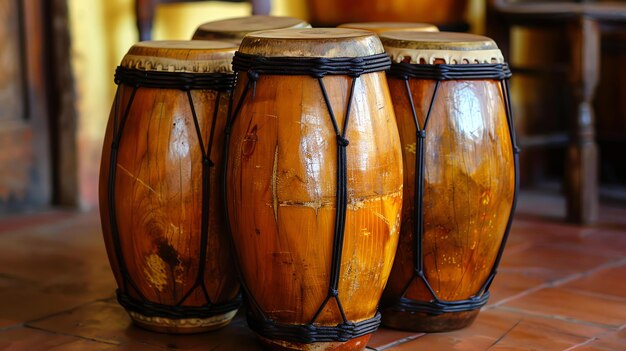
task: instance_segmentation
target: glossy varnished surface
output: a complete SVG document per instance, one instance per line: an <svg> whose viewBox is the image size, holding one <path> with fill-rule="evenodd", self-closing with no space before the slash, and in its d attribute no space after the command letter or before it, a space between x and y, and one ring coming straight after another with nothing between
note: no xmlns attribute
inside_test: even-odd
<svg viewBox="0 0 626 351"><path fill-rule="evenodd" d="M437 24L457 24L465 21L465 10L467 2L463 0L375 0L364 2L360 0L316 0L307 2L310 20L315 26L326 25L334 26L343 23L351 22L374 21L403 22L427 22Z"/></svg>
<svg viewBox="0 0 626 351"><path fill-rule="evenodd" d="M124 128L116 163L115 200L114 204L121 241L122 251L131 278L149 301L174 306L194 284L200 265L205 265L206 272L204 282L212 302L218 303L233 299L238 289L227 242L222 201L219 195L219 173L222 169L221 148L224 138L220 131L216 134L210 158L217 165L211 169L209 228L206 262L199 262L200 250L200 230L202 205L201 152L186 94L178 90L139 88ZM100 196L103 228L112 266L118 280L118 286L123 287L112 242L108 206L110 151L113 118L111 117L107 132L101 168ZM211 119L217 92L193 90L192 95L204 142L208 143ZM228 96L222 94L216 126L218 132L224 127ZM207 303L199 287L182 306L201 306ZM132 88L121 86L121 106L126 106ZM139 298L132 288L127 293Z"/></svg>
<svg viewBox="0 0 626 351"><path fill-rule="evenodd" d="M229 152L227 186L229 218L244 278L252 294L269 317L285 323L304 324L309 322L326 297L329 284L335 214L336 170L336 139L317 79L301 76L262 76L258 80L254 97L248 96L234 126ZM402 174L398 135L387 89L382 88L387 81L383 72L360 76L357 80L346 138L350 141L347 151L348 201L346 226L339 286L339 298L349 320L359 321L373 317L392 264L398 237L402 191ZM342 126L350 80L347 76L327 76L324 81L338 124ZM335 325L343 321L332 299L317 320L322 325ZM236 102L246 81L243 77L235 92Z"/></svg>
<svg viewBox="0 0 626 351"><path fill-rule="evenodd" d="M503 237L512 205L514 190L514 168L511 141L500 87L498 81L449 81L441 83L426 130L424 166L424 235L423 244L424 272L431 286L440 299L447 301L464 300L476 294L484 283L491 270ZM386 297L399 297L413 275L414 259L414 206L415 182L416 132L404 81L390 77L389 84L398 121L404 161L404 198L401 237L394 267L385 292ZM409 83L421 127L435 87L435 81L410 79ZM405 297L420 301L430 301L433 297L419 279L411 284ZM406 329L416 329L422 315L411 323L408 313L400 324L388 314L385 323ZM447 324L444 320L437 330L454 329L455 317L472 320L475 316L449 316Z"/></svg>

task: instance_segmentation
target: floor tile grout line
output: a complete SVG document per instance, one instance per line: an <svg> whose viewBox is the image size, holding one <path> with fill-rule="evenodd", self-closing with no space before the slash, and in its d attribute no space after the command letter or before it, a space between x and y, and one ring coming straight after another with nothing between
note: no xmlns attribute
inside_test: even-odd
<svg viewBox="0 0 626 351"><path fill-rule="evenodd" d="M617 267L626 264L626 258L622 258L610 261L583 272L574 273L565 277L548 281L536 286L513 295L507 298L504 298L493 304L485 307L486 310L493 308L499 307L509 302L546 288L557 287L578 279L582 278L603 270ZM497 275L496 277L496 283L497 281Z"/></svg>
<svg viewBox="0 0 626 351"><path fill-rule="evenodd" d="M583 346L585 346L598 339L599 338L593 337L583 342L572 346L562 351L571 351Z"/></svg>
<svg viewBox="0 0 626 351"><path fill-rule="evenodd" d="M25 327L25 324L23 323L15 323L17 324L13 324L2 327L0 327L0 333L16 329L18 329L21 327Z"/></svg>
<svg viewBox="0 0 626 351"><path fill-rule="evenodd" d="M616 331L619 327L607 324L602 324L579 319L569 317L556 314L544 314L516 308L507 306L503 306L496 309L498 310L521 314L536 317L541 317L541 318L558 320L576 324L599 328L605 329L611 331Z"/></svg>
<svg viewBox="0 0 626 351"><path fill-rule="evenodd" d="M98 343L118 346L122 344L123 343L103 339L91 338L79 335L77 335L65 332L52 331L44 328L29 325L25 325L25 328L30 328L30 329L42 331L47 333L72 337Z"/></svg>
<svg viewBox="0 0 626 351"><path fill-rule="evenodd" d="M615 302L621 302L626 304L626 297L617 296L613 295L600 293L592 291L581 290L580 288L572 287L563 287L564 290L575 292L578 294L587 296L592 297L599 298L612 301Z"/></svg>
<svg viewBox="0 0 626 351"><path fill-rule="evenodd" d="M378 351L383 351L390 348L415 340L427 334L425 333L419 333L421 334L417 334L400 339L384 345L380 346L375 349Z"/></svg>
<svg viewBox="0 0 626 351"><path fill-rule="evenodd" d="M507 330L490 345L485 351L486 351L492 348L498 344L501 341L514 329L523 321L523 319L519 319L512 327Z"/></svg>

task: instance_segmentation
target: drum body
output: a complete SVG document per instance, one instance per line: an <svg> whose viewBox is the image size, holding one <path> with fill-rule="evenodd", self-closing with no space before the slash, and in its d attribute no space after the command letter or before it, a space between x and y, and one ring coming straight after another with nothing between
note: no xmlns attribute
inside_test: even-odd
<svg viewBox="0 0 626 351"><path fill-rule="evenodd" d="M232 18L204 23L197 28L192 38L194 40L222 40L234 42L238 45L246 34L257 31L291 28L311 28L310 24L297 18L282 16L255 15L244 17Z"/></svg>
<svg viewBox="0 0 626 351"><path fill-rule="evenodd" d="M151 330L174 333L193 333L222 327L230 322L237 310L238 284L230 253L218 174L222 171L222 149L232 74L229 67L235 48L222 43L200 42L193 44L177 42L141 42L132 47L115 74L119 85L106 132L100 174L100 203L102 226L109 259L118 284L118 299L138 325ZM194 82L199 77L214 77L205 71L214 71L223 81L215 86ZM203 69L205 74L189 73Z"/></svg>
<svg viewBox="0 0 626 351"><path fill-rule="evenodd" d="M260 32L247 36L235 57L234 68L240 71L233 101L241 101L240 109L236 108L229 145L226 181L227 208L237 256L250 303L249 325L272 350L362 350L379 323L377 305L391 268L397 244L402 196L402 166L398 135L384 72L380 70L351 77L343 74L314 77L306 73L294 74L288 62L299 62L291 57L273 71L252 64L244 68L239 64L240 52L248 59L262 54L264 63L272 64L274 56L289 57L300 51L308 57L323 57L324 53L340 57L377 54L387 61L379 41L372 33L342 29L306 29ZM347 328L343 335L338 325Z"/></svg>
<svg viewBox="0 0 626 351"><path fill-rule="evenodd" d="M399 73L398 64L393 65L389 78L389 85L397 117L404 161L404 198L400 242L392 273L385 291L382 305L383 325L399 329L429 332L458 329L470 325L488 298L488 290L502 251L512 215L516 185L516 157L509 120L507 90L502 77L471 78L477 71L461 71L454 77L442 78L413 76L410 67L435 71L444 67L471 69L475 62L462 64L472 53L464 50L457 59L455 50L465 38L445 33L411 33L389 32L382 35L382 41L395 62L402 61L409 70ZM476 41L474 50L488 49L487 58L496 50L484 44L489 38L469 36ZM401 39L424 40L421 46L427 49L404 47ZM501 69L502 64L493 64L492 70ZM495 54L495 61L502 63L501 55ZM442 55L445 49L450 50L449 55ZM451 61L460 63L444 65Z"/></svg>
<svg viewBox="0 0 626 351"><path fill-rule="evenodd" d="M354 23L345 23L338 26L340 28L346 28L366 30L379 34L390 31L412 31L439 32L437 26L427 23L405 22L356 22Z"/></svg>
<svg viewBox="0 0 626 351"><path fill-rule="evenodd" d="M360 0L309 0L308 6L310 21L315 26L334 26L342 23L372 21L403 22L426 22L438 25L452 25L464 22L467 4L467 0L377 0L364 2Z"/></svg>

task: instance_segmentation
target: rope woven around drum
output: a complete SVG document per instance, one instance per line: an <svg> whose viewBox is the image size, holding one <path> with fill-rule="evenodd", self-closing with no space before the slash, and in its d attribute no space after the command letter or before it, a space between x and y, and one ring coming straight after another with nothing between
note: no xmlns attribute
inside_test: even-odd
<svg viewBox="0 0 626 351"><path fill-rule="evenodd" d="M108 193L109 213L112 238L115 254L122 278L123 288L117 290L118 301L125 309L150 317L159 317L172 319L207 318L229 312L238 309L241 304L241 297L219 304L212 303L204 283L205 267L209 229L209 199L211 195L210 188L210 170L214 165L210 158L213 142L220 101L223 93L231 92L235 75L220 73L188 73L178 72L144 71L122 67L118 67L115 74L115 82L118 86L115 94L113 118L113 134L109 166ZM200 251L198 273L193 285L188 289L180 300L173 306L155 303L148 300L129 275L122 249L115 207L115 186L118 150L122 139L124 127L130 113L136 93L141 88L170 89L181 90L186 94L192 116L202 158L202 197ZM204 142L195 109L191 90L212 90L217 92L212 118L208 145ZM207 303L203 306L183 306L183 304L199 286ZM121 120L119 116L120 100L120 89L121 85L133 87ZM129 293L129 286L139 298L132 297Z"/></svg>
<svg viewBox="0 0 626 351"><path fill-rule="evenodd" d="M435 65L419 64L396 63L391 66L390 75L403 80L413 119L416 129L415 189L414 202L414 246L415 258L413 275L404 287L402 295L397 298L385 298L381 303L381 309L390 309L413 313L426 313L432 315L447 313L469 311L481 308L487 303L489 296L488 290L495 276L508 237L516 204L519 185L519 150L517 146L511 109L508 79L512 75L507 64L458 64L454 65L442 64ZM441 82L448 80L499 80L504 102L507 121L513 151L515 180L513 201L505 232L493 266L489 275L479 291L467 300L447 301L441 300L431 286L424 273L423 254L424 224L423 198L424 190L424 143L427 136L426 130ZM420 126L408 78L432 80L436 81L435 85L423 126ZM430 301L416 301L405 297L411 285L416 279L420 279L434 298Z"/></svg>
<svg viewBox="0 0 626 351"><path fill-rule="evenodd" d="M358 322L352 322L347 319L339 297L338 289L348 200L347 175L347 156L346 149L350 143L346 137L355 86L358 78L363 74L384 71L389 68L390 60L386 54L352 58L311 58L289 57L264 57L236 52L233 62L235 72L246 72L248 80L235 106L231 106L231 111L226 130L226 146L224 150L225 169L227 169L229 141L232 127L242 108L244 102L252 89L252 98L254 98L257 82L261 75L299 75L310 76L317 80L336 136L337 150L337 174L336 209L329 289L326 297L308 324L296 325L277 322L269 318L249 291L244 279L240 277L241 284L251 307L248 311L248 324L254 331L263 336L272 339L298 343L313 343L317 342L346 341L377 331L382 316L377 312L374 317ZM323 80L325 75L346 75L352 78L349 93L345 116L341 129L335 117ZM336 326L323 326L315 324L318 318L331 299L334 299L343 321ZM224 196L226 193L227 171L225 171L223 181Z"/></svg>

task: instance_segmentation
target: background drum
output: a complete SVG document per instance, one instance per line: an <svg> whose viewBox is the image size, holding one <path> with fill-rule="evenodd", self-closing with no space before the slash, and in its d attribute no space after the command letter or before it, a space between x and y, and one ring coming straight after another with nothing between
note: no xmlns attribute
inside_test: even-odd
<svg viewBox="0 0 626 351"><path fill-rule="evenodd" d="M198 27L192 38L194 40L231 40L238 45L245 35L252 32L266 30L292 28L311 28L310 24L302 20L296 18L283 16L274 16L257 15L253 16L233 18L205 23Z"/></svg>
<svg viewBox="0 0 626 351"><path fill-rule="evenodd" d="M468 1L464 0L371 0L367 1L357 0L308 0L307 2L310 22L315 26L335 26L342 23L372 21L399 22L420 22L433 23L438 26L457 27L465 22L465 14Z"/></svg>
<svg viewBox="0 0 626 351"><path fill-rule="evenodd" d="M380 322L377 306L391 268L397 244L402 196L402 159L398 134L384 71L390 65L378 38L371 32L334 28L330 29L292 29L251 33L245 37L233 61L238 78L234 94L234 109L227 161L226 192L228 214L244 284L250 302L249 325L271 349L282 350L362 350Z"/></svg>
<svg viewBox="0 0 626 351"><path fill-rule="evenodd" d="M359 29L371 31L377 34L389 31L415 31L438 32L437 26L430 24L426 23L406 22L356 22L352 23L348 23L342 24L337 27L344 28Z"/></svg>
<svg viewBox="0 0 626 351"><path fill-rule="evenodd" d="M218 177L222 169L223 130L233 78L231 62L235 47L231 44L219 42L158 41L137 43L131 48L116 71L118 89L106 132L100 177L100 209L105 242L111 265L118 284L118 299L136 323L151 330L179 333L188 333L214 329L228 324L238 309L238 285L229 248Z"/></svg>
<svg viewBox="0 0 626 351"><path fill-rule="evenodd" d="M508 94L509 69L495 43L487 37L454 33L386 32L381 35L381 39L393 62L389 77L389 85L397 117L404 159L404 199L400 242L392 273L383 298L383 324L394 328L429 332L455 329L470 325L488 298L488 289L495 274L510 226L515 202L517 158Z"/></svg>

